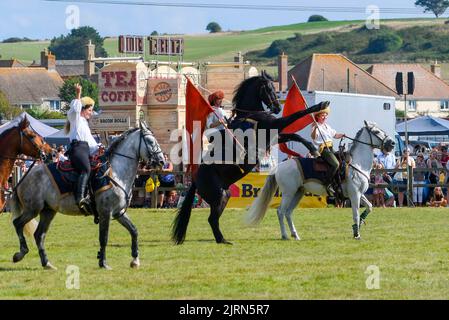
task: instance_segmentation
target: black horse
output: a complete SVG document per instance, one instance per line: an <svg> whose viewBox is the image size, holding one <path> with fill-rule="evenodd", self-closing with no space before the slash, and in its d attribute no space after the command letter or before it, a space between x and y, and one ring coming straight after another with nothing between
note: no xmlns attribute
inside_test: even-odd
<svg viewBox="0 0 449 320"><path fill-rule="evenodd" d="M184 201L175 218L172 229L172 239L177 245L184 242L196 190L201 197L210 205L210 214L208 221L212 229L216 242L230 244L223 236L219 228L219 219L225 208L230 197L229 186L248 174L257 164L247 159L241 164L219 164L215 163L209 164L202 163L199 167L195 178L185 197ZM239 128L243 130L250 128L258 130L267 130L274 129L280 132L296 120L306 115L326 108L329 102L322 102L303 111L299 111L289 116L277 119L272 113L278 114L281 109L271 77L263 71L261 76L257 76L244 80L234 92L233 102L235 117L230 124L230 128L235 129ZM316 154L316 149L311 142L296 134L288 134L278 133L277 142L282 143L289 141L294 141L302 143L310 150L312 154ZM270 140L260 141L256 137L256 144L269 149ZM264 111L263 102L272 112ZM245 150L249 145L245 144Z"/></svg>

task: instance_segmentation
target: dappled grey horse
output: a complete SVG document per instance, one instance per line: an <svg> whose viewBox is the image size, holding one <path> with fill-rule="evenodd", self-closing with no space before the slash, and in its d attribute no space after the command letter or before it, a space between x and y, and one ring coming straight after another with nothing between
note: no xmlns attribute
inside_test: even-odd
<svg viewBox="0 0 449 320"><path fill-rule="evenodd" d="M105 252L108 238L110 219L114 218L130 232L132 240L132 258L131 267L138 267L140 263L138 253L138 237L137 230L126 213L130 200L132 188L136 175L139 160L143 159L149 162L153 168L160 168L165 162L160 146L152 133L144 124L140 128L132 128L115 139L106 153L110 166L106 173L111 177L112 187L95 195L96 208L99 214L99 232L100 250L98 254L100 268L111 269L107 264ZM20 243L20 251L15 254L13 258L14 263L22 260L29 250L23 232L24 226L40 214L40 220L34 235L42 265L46 269L56 269L48 260L44 246L44 240L52 220L57 212L68 215L84 215L79 209L73 196L61 197L59 190L53 183L45 166L41 165L33 168L19 185L15 191L11 202L13 221Z"/></svg>
<svg viewBox="0 0 449 320"><path fill-rule="evenodd" d="M345 180L342 184L343 194L350 199L353 213L353 233L354 239L360 239L360 225L372 210L372 205L364 195L369 186L370 174L373 164L373 149L378 148L390 152L394 149L395 141L374 123L365 122L365 126L359 130L353 141L349 154L351 160L345 174ZM326 187L315 179L305 180L295 159L290 159L279 164L274 173L268 176L263 188L247 213L246 222L251 225L259 223L263 218L271 200L279 184L279 190L282 194L282 201L277 211L283 240L289 239L283 220L285 216L293 238L300 239L292 220L292 212L306 192L316 195L327 195ZM359 216L360 203L365 207L365 211Z"/></svg>

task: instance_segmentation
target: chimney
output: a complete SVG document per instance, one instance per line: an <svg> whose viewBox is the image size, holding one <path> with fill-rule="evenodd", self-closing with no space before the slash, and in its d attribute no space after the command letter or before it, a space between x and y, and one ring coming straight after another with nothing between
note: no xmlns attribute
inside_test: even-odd
<svg viewBox="0 0 449 320"><path fill-rule="evenodd" d="M56 69L56 60L55 55L51 54L47 49L44 49L41 53L41 57L40 62L41 66L45 68L50 71L55 71Z"/></svg>
<svg viewBox="0 0 449 320"><path fill-rule="evenodd" d="M431 72L436 76L439 78L441 78L441 67L436 60L435 63L431 65Z"/></svg>
<svg viewBox="0 0 449 320"><path fill-rule="evenodd" d="M84 74L90 77L92 75L95 73L95 62L90 62L92 61L90 60L95 58L95 45L93 45L90 39L89 42L85 47L86 53L86 59L84 62Z"/></svg>
<svg viewBox="0 0 449 320"><path fill-rule="evenodd" d="M278 69L279 87L279 91L287 91L288 87L288 55L285 55L283 51L282 53L283 54L278 57Z"/></svg>

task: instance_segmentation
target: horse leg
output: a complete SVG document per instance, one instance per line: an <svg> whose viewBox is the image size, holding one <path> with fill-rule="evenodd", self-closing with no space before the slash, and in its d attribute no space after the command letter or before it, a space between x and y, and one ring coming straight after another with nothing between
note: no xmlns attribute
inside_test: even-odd
<svg viewBox="0 0 449 320"><path fill-rule="evenodd" d="M366 221L365 221L367 217L372 211L373 206L372 205L366 197L367 196L363 195L361 197L361 204L366 208L360 216L360 227L362 224L366 224Z"/></svg>
<svg viewBox="0 0 449 320"><path fill-rule="evenodd" d="M20 247L20 251L14 254L13 258L13 262L16 263L22 260L24 257L29 251L27 244L26 239L23 233L24 226L29 222L36 217L38 213L34 211L23 211L21 215L12 222L14 226L19 239Z"/></svg>
<svg viewBox="0 0 449 320"><path fill-rule="evenodd" d="M353 220L354 224L352 225L353 231L353 235L354 239L359 240L361 239L360 234L360 218L359 214L360 202L360 195L359 193L355 193L355 195L351 196L351 203L353 214Z"/></svg>
<svg viewBox="0 0 449 320"><path fill-rule="evenodd" d="M97 257L99 261L99 267L107 270L111 270L112 268L108 266L107 262L106 261L106 248L108 240L109 227L110 223L110 215L106 213L102 212L100 214L99 230L99 234L100 250L98 253Z"/></svg>
<svg viewBox="0 0 449 320"><path fill-rule="evenodd" d="M294 196L290 204L287 212L286 213L286 219L289 226L291 232L291 236L296 240L300 240L300 238L294 225L292 218L292 214L294 210L303 196L305 192L301 189L299 189Z"/></svg>
<svg viewBox="0 0 449 320"><path fill-rule="evenodd" d="M215 238L217 243L228 244L232 244L232 243L224 239L219 227L219 220L225 208L230 196L230 192L227 190L222 190L222 194L216 204L211 204L211 212L208 221L212 229Z"/></svg>
<svg viewBox="0 0 449 320"><path fill-rule="evenodd" d="M118 222L127 229L131 236L132 243L131 248L131 252L133 259L130 264L131 269L132 268L137 268L141 265L140 264L138 249L138 233L137 229L131 221L127 215L126 213L117 218Z"/></svg>
<svg viewBox="0 0 449 320"><path fill-rule="evenodd" d="M292 141L298 142L302 144L308 149L311 154L317 157L320 155L316 147L311 142L297 134L293 133L280 133L279 135L278 144L287 142Z"/></svg>
<svg viewBox="0 0 449 320"><path fill-rule="evenodd" d="M57 268L52 265L49 261L45 250L44 243L46 235L48 231L50 225L53 219L56 214L56 212L46 207L40 214L40 218L38 226L36 231L34 234L35 241L38 248L42 266L47 270L57 270Z"/></svg>
<svg viewBox="0 0 449 320"><path fill-rule="evenodd" d="M281 203L277 210L277 213L280 226L281 234L281 239L284 240L289 240L289 239L284 222L284 217L288 211L290 204L292 200L292 195L283 193Z"/></svg>

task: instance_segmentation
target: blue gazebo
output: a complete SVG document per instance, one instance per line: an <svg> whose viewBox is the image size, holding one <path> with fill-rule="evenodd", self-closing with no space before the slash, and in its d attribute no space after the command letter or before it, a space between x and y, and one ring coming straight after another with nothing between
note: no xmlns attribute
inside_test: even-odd
<svg viewBox="0 0 449 320"><path fill-rule="evenodd" d="M408 136L449 136L449 120L447 120L430 116L423 116L407 121L407 128ZM396 130L401 136L405 136L405 122L402 122L396 125Z"/></svg>

